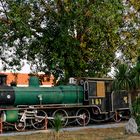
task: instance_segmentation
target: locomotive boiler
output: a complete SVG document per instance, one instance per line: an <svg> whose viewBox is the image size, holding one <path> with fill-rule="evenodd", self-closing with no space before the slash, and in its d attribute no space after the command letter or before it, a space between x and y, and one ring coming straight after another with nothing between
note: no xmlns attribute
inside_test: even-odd
<svg viewBox="0 0 140 140"><path fill-rule="evenodd" d="M82 103L83 99L83 88L80 86L67 85L63 86L44 87L40 87L39 80L37 77L31 77L29 80L29 86L27 87L2 87L0 93L0 104L3 105L11 105L15 106L22 105L31 105L50 104L73 104L78 103L76 102Z"/></svg>
<svg viewBox="0 0 140 140"><path fill-rule="evenodd" d="M123 118L129 117L128 98L127 92L115 93L112 88L112 79L108 78L76 78L72 80L69 84L65 85L56 86L50 87L40 87L39 80L38 78L34 76L30 77L29 82L29 87L22 87L6 86L5 82L1 82L7 77L1 76L0 82L2 83L0 89L0 95L1 117L3 122L9 124L14 125L17 130L23 130L27 127L32 127L36 129L43 129L45 126L45 120L48 119L51 123L56 115L58 114L62 116L62 120L63 126L73 123L77 123L80 125L87 125L91 122L98 122L105 121L113 119L118 122Z"/></svg>

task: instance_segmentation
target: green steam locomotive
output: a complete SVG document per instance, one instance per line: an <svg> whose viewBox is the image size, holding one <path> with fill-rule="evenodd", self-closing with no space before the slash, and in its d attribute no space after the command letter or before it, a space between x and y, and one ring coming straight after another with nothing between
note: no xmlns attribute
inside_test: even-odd
<svg viewBox="0 0 140 140"><path fill-rule="evenodd" d="M28 127L32 127L36 129L44 129L45 125L46 125L45 121L48 120L52 122L57 114L61 115L63 127L72 123L77 123L80 125L87 125L92 122L99 122L106 121L114 119L117 123L123 118L127 118L131 115L128 106L128 96L127 92L115 93L112 88L112 79L108 78L71 78L68 85L64 85L48 87L40 87L39 77L34 76L30 77L29 82L29 86L25 87L7 86L6 83L6 75L0 75L0 107L1 105L0 112L1 118L4 124L7 126L7 124L14 126L16 130L21 131Z"/></svg>

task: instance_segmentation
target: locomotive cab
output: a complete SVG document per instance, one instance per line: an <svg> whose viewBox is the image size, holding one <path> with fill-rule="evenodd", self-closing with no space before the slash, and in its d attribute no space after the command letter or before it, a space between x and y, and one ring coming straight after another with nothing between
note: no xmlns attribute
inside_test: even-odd
<svg viewBox="0 0 140 140"><path fill-rule="evenodd" d="M7 79L7 75L5 74L0 74L0 86L5 86L6 84Z"/></svg>
<svg viewBox="0 0 140 140"><path fill-rule="evenodd" d="M98 106L101 110L102 111L110 111L111 109L110 104L111 106L111 101L109 97L108 99L109 94L110 96L112 91L111 87L112 79L110 78L86 78L85 80L87 84L88 93L85 94L86 100L87 100L89 105L94 105Z"/></svg>
<svg viewBox="0 0 140 140"><path fill-rule="evenodd" d="M128 119L130 116L130 114L128 100L128 93L125 91L122 92L122 91L117 92L113 91L112 85L113 81L113 79L109 78L84 78L78 82L82 85L81 83L83 83L84 95L84 99L83 103L84 105L88 105L92 107L92 112L94 117L94 121L101 120L103 121L108 120L112 118L114 121L119 122L122 118L124 119Z"/></svg>
<svg viewBox="0 0 140 140"><path fill-rule="evenodd" d="M106 112L115 111L122 108L123 109L128 109L128 96L127 92L121 92L123 91L117 92L119 93L113 91L112 86L113 79L111 78L82 78L79 83L83 83L84 91L84 102L82 103L89 105L95 105L99 107L101 111Z"/></svg>

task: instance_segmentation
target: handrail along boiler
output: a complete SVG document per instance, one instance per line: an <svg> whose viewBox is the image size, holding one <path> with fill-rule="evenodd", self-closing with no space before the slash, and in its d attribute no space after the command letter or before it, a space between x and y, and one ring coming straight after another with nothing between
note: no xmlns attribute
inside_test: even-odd
<svg viewBox="0 0 140 140"><path fill-rule="evenodd" d="M43 129L45 126L45 119L47 118L49 121L51 123L56 115L58 114L62 116L63 127L72 123L77 123L80 125L87 125L91 122L100 122L109 120L113 119L118 122L123 118L128 118L130 114L128 106L128 96L127 92L123 92L115 93L112 88L112 79L108 78L90 78L86 77L82 78L72 78L69 84L50 87L40 87L39 80L37 76L31 76L29 80L29 86L25 87L7 86L6 83L6 75L2 74L0 76L0 105L1 107L0 114L3 121L6 126L11 125L15 127L19 131L23 130L27 127L32 127L36 129Z"/></svg>

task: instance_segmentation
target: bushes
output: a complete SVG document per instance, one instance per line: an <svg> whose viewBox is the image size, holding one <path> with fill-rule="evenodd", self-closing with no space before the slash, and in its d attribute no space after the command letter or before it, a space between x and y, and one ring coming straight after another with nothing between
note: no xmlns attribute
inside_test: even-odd
<svg viewBox="0 0 140 140"><path fill-rule="evenodd" d="M138 132L140 132L140 126L139 128L140 124L140 97L138 97L134 102L132 105L133 110L132 108L132 114L138 126Z"/></svg>

